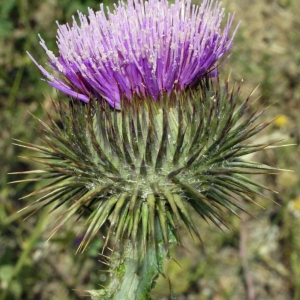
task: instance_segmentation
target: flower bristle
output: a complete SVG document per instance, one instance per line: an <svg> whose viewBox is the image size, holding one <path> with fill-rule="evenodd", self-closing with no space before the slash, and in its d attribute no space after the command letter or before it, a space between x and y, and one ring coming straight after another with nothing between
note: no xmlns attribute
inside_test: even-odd
<svg viewBox="0 0 300 300"><path fill-rule="evenodd" d="M176 0L174 4L164 0L151 0L147 1L133 0L128 0L126 4L122 1L115 5L113 12L105 12L102 4L99 11L95 12L89 8L87 17L78 11L78 23L73 16L73 25L58 25L57 42L59 53L57 57L49 50L40 36L40 43L49 57L48 66L61 76L54 75L36 62L32 56L28 54L41 71L48 83L53 87L72 97L88 102L90 98L105 99L114 107L120 108L121 98L125 95L129 100L136 94L142 97L148 97L157 100L166 90L168 94L175 90L182 90L198 82L209 74L214 77L217 72L216 67L231 48L235 31L232 36L229 32L233 19L233 15L228 14L224 29L221 28L221 21L226 18L224 10L218 1L210 0L204 0L200 6L192 5L190 0L182 1Z"/></svg>
<svg viewBox="0 0 300 300"><path fill-rule="evenodd" d="M205 80L195 89L165 94L155 102L151 97L142 100L136 96L130 101L124 99L121 103L121 110L115 110L106 101L92 100L87 104L75 99L71 100L67 107L59 102L55 104L61 124L51 121L49 126L39 119L44 145L40 146L21 142L17 145L39 152L41 157L32 159L44 165L45 169L36 171L39 175L39 180L52 179L50 183L28 196L33 196L43 192L43 196L28 206L44 207L56 202L54 209L62 209L63 214L55 232L74 215L85 218L85 235L78 249L82 252L104 224L108 225L106 244L113 234L114 240L131 239L133 244L142 237L144 248L150 243L158 244L157 237L161 235L166 246L174 239L180 244L180 230L184 228L201 239L198 230L194 224L191 212L194 211L204 219L213 223L219 227L228 226L225 215L227 211L237 214L236 209L244 210L236 198L241 198L251 201L253 196L263 196L257 189L268 189L243 175L248 174L274 173L277 169L262 164L242 160L242 156L265 149L269 144L249 144L248 139L266 127L269 123L255 124L261 113L248 114L249 98L238 106L239 89L229 88L228 82L222 85ZM159 229L155 224L159 220Z"/></svg>

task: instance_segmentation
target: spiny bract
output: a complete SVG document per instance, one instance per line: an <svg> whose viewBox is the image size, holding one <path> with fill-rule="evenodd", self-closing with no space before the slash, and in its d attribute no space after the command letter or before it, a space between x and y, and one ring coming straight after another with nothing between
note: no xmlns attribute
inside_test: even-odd
<svg viewBox="0 0 300 300"><path fill-rule="evenodd" d="M60 103L56 106L61 126L51 120L50 127L41 121L44 146L21 143L21 146L41 152L42 157L35 160L46 166L44 170L30 171L41 176L40 180L51 179L52 182L27 196L46 193L31 205L45 206L53 203L57 203L54 209L62 208L63 212L62 220L58 228L76 214L88 216L85 224L86 232L79 248L83 250L104 224L109 224L106 243L113 233L117 241L127 237L134 242L141 237L145 246L149 243L158 243L157 237L161 235L166 246L174 238L180 243L179 228L183 227L201 237L193 223L190 212L193 210L206 220L210 220L218 226L225 225L224 213L227 209L235 214L234 208L242 209L238 202L238 198L250 200L252 195L261 195L255 188L266 188L243 175L275 171L273 168L253 162L242 160L242 156L265 148L269 145L257 145L249 144L248 139L266 127L269 123L253 124L261 114L248 114L249 98L237 107L237 98L240 90L229 89L227 81L222 88L217 83L215 87L207 80L194 89L183 92L166 93L161 99L155 102L151 98L141 99L135 97L130 101L123 99L121 111L113 109L106 101L91 101L88 105L74 98L67 109ZM158 221L159 227L155 226Z"/></svg>

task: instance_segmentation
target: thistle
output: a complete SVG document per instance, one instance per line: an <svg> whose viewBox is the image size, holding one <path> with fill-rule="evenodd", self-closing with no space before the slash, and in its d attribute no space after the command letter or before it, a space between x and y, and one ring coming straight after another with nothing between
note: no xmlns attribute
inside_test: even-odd
<svg viewBox="0 0 300 300"><path fill-rule="evenodd" d="M83 252L99 231L107 227L105 245L109 244L113 251L110 261L110 270L113 276L109 286L99 291L89 291L94 299L147 299L158 275L163 273L163 259L168 255L170 244L181 244L182 229L201 240L201 234L194 224L193 216L198 215L220 227L227 226L226 215L228 211L237 215L237 209L244 210L239 202L240 198L252 201L253 196L265 196L256 189L268 189L245 175L274 172L275 168L249 161L243 160L243 156L267 148L267 144L251 144L248 139L264 129L270 123L256 123L263 112L249 113L249 97L239 105L239 88L229 87L228 79L221 85L216 74L219 60L231 47L234 34L230 37L229 31L232 20L230 16L222 33L219 26L225 14L217 2L213 8L213 1L204 1L201 6L191 6L190 2L177 1L169 6L166 1L152 0L148 2L129 1L126 6L122 1L106 19L102 5L100 12L89 11L89 23L86 17L79 13L81 28L74 20L73 27L59 25L58 40L59 56L55 57L41 41L49 57L49 67L61 74L63 79L56 78L36 63L51 85L72 97L68 103L53 102L60 124L50 117L50 125L40 120L43 145L37 145L21 142L17 144L40 153L40 157L32 159L43 165L43 169L29 172L38 174L41 181L51 179L49 183L25 197L41 194L43 195L29 206L40 208L54 204L53 210L62 209L62 214L54 233L74 216L85 219L83 239L78 250Z"/></svg>

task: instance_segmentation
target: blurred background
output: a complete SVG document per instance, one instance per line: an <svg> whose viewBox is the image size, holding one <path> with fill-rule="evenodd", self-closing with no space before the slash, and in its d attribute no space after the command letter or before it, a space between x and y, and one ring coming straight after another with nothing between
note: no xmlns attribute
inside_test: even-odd
<svg viewBox="0 0 300 300"><path fill-rule="evenodd" d="M242 221L235 217L227 216L233 230L222 231L200 219L195 220L205 243L204 249L189 237L183 238L188 250L179 247L173 254L173 258L166 262L166 279L161 277L152 293L153 299L169 299L169 280L179 299L210 299L214 300L233 299L283 299L300 299L300 187L299 183L300 159L299 147L300 133L300 31L300 9L298 0L222 0L227 12L236 12L235 23L242 21L236 37L231 57L223 63L221 75L224 80L231 71L231 83L242 82L241 100L248 96L250 92L258 86L253 98L253 111L268 107L261 121L275 120L264 132L255 138L257 142L283 140L281 144L297 144L293 146L267 150L250 158L277 167L294 170L258 179L279 193L265 193L269 199L255 199L264 209L250 203L244 204L253 217L241 214ZM58 93L41 80L41 73L25 53L29 51L42 66L48 58L39 44L38 33L43 37L49 49L56 53L56 19L61 23L70 22L78 9L86 14L88 6L98 11L99 1L93 0L0 0L0 7L0 212L0 300L21 299L57 300L87 299L85 290L97 288L108 279L101 271L104 267L99 261L99 253L103 245L102 234L97 237L85 253L75 255L78 244L77 234L81 224L69 224L47 242L59 216L41 210L25 221L22 220L33 210L17 212L37 198L32 197L18 200L39 187L39 183L23 182L16 184L7 184L11 181L25 179L20 176L7 173L31 170L39 167L24 157L31 155L30 151L13 145L15 139L33 143L39 143L37 131L38 123L30 114L47 121L47 113L56 118L50 99L64 99L64 95ZM113 5L107 0L104 5Z"/></svg>

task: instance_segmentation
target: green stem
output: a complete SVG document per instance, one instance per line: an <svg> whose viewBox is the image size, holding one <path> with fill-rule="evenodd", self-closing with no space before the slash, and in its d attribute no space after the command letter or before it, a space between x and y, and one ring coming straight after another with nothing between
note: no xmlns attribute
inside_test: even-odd
<svg viewBox="0 0 300 300"><path fill-rule="evenodd" d="M133 246L131 241L128 240L117 247L114 251L110 260L110 270L111 278L108 286L100 290L95 290L87 291L90 293L92 300L98 300L102 299L107 300L147 300L151 299L150 294L155 285L155 282L159 275L163 273L163 261L166 257L167 253L162 240L157 235L156 242L149 242L148 246L144 247L142 243L142 238L138 239L141 243L136 242L136 246Z"/></svg>

